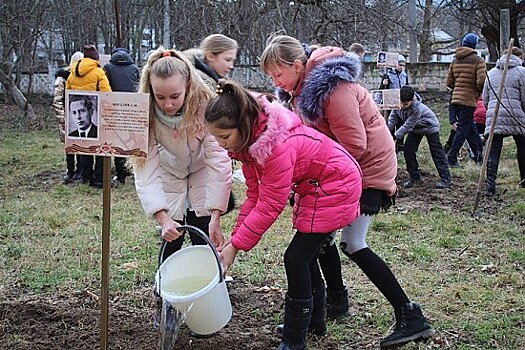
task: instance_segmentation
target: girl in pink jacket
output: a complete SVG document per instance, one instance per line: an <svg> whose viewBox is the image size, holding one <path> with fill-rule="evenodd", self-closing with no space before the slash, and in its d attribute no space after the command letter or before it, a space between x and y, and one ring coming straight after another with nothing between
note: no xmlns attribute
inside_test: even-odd
<svg viewBox="0 0 525 350"><path fill-rule="evenodd" d="M209 130L217 139L220 145L228 151L231 158L241 161L247 187L246 199L242 206L230 240L221 250L221 257L226 271L233 262L239 250L249 251L256 245L287 205L290 189L295 190L295 205L293 209L293 225L297 231L285 252L284 259L288 288L285 304L283 339L278 349L304 349L307 330L322 334L326 334L325 315L325 287L317 262L317 255L322 244L334 231L347 225L359 215L359 199L362 188L362 175L357 162L345 149L321 133L302 124L299 117L276 102L271 102L269 96L252 94L234 82L221 82L218 86L218 96L211 101L206 110L205 119Z"/></svg>
<svg viewBox="0 0 525 350"><path fill-rule="evenodd" d="M358 161L363 173L364 188L360 200L362 213L352 224L343 228L341 238L341 249L364 272L390 303L394 309L396 320L395 331L380 342L381 349L399 347L411 341L428 339L432 334L432 330L419 305L411 302L386 263L368 247L366 236L374 215L391 206L397 189L395 181L397 165L394 143L384 119L379 112L369 92L358 82L363 67L360 59L354 54L335 47L311 47L290 36L280 35L271 39L261 56L261 69L272 78L275 85L284 91L286 100L305 122L338 142ZM331 318L348 312L348 292L342 281L340 257L333 240L325 242L319 259L327 284L327 311Z"/></svg>

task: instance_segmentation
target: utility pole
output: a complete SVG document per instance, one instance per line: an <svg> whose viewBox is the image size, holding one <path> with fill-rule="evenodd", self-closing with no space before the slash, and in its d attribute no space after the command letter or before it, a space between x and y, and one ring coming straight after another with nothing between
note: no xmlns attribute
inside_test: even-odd
<svg viewBox="0 0 525 350"><path fill-rule="evenodd" d="M510 10L508 9L501 9L500 12L500 48L501 52L499 52L499 56L501 56L504 49L508 46L510 39Z"/></svg>
<svg viewBox="0 0 525 350"><path fill-rule="evenodd" d="M410 63L418 63L418 55L416 26L417 22L416 17L416 0L410 0L409 5L409 27L410 31L409 38L410 53L409 60ZM431 0L426 0L429 1Z"/></svg>
<svg viewBox="0 0 525 350"><path fill-rule="evenodd" d="M171 48L170 39L170 19L169 12L170 8L169 3L170 0L164 0L164 6L163 27L164 32L163 39L163 45L166 49L170 49Z"/></svg>
<svg viewBox="0 0 525 350"><path fill-rule="evenodd" d="M120 11L119 2L118 0L114 0L114 5L115 17L116 23L115 21L116 33L116 47L122 47L121 27L120 18Z"/></svg>

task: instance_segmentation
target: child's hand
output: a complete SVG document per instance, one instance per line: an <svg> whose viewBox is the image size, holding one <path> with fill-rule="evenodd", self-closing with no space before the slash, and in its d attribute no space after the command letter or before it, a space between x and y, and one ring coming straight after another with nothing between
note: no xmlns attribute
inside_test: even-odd
<svg viewBox="0 0 525 350"><path fill-rule="evenodd" d="M170 217L165 210L160 210L154 214L157 221L161 227L160 233L162 238L167 241L170 242L176 239L182 235L182 232L179 232L178 229L181 225L179 224Z"/></svg>
<svg viewBox="0 0 525 350"><path fill-rule="evenodd" d="M219 219L213 220L213 217L209 224L209 232L211 241L213 242L216 248L218 248L224 245L224 235L221 228L220 221L220 216Z"/></svg>
<svg viewBox="0 0 525 350"><path fill-rule="evenodd" d="M167 241L170 242L175 240L183 234L177 230L182 226L174 220L166 220L168 221L162 223L161 225L162 229L161 234L162 238Z"/></svg>
<svg viewBox="0 0 525 350"><path fill-rule="evenodd" d="M220 255L222 262L224 271L224 275L225 277L231 265L232 265L238 252L238 248L237 250L230 242L221 252Z"/></svg>
<svg viewBox="0 0 525 350"><path fill-rule="evenodd" d="M220 246L216 247L217 251L220 252L230 244L231 239L226 239L228 240L225 240L223 244Z"/></svg>

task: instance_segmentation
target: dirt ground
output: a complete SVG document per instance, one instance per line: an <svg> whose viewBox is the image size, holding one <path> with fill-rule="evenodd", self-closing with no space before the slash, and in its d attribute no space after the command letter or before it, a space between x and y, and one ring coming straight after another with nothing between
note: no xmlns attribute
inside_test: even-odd
<svg viewBox="0 0 525 350"><path fill-rule="evenodd" d="M64 349L87 350L100 349L100 308L94 291L86 291L75 294L34 294L24 290L20 285L0 285L0 350L45 350ZM240 276L228 287L233 310L233 317L226 327L210 338L200 339L193 337L189 329L183 325L178 334L176 349L181 350L198 349L223 350L276 349L280 339L274 330L275 321L283 308L284 290L263 289L245 282ZM109 315L109 349L158 349L158 335L151 324L155 308L150 286L145 286L131 293L119 295L110 294ZM423 173L423 184L411 189L400 188L396 206L390 210L404 211L413 208L421 210L435 206L448 210L462 212L469 215L477 188L452 184L451 188L443 191L430 190L438 179L435 175ZM330 336L319 339L309 338L309 344L316 342L319 349L365 349L378 348L378 339L382 336L371 328L352 335L352 345L342 345ZM479 211L488 217L503 205L497 197L481 201ZM61 174L47 174L46 178L61 182ZM44 187L54 186L51 182L29 181ZM431 348L439 347L439 339L433 339ZM406 172L400 171L401 180L407 178Z"/></svg>
<svg viewBox="0 0 525 350"><path fill-rule="evenodd" d="M14 285L0 288L0 349L21 350L34 350L63 349L90 350L100 348L100 316L99 305L95 294L87 291L74 295L38 295L25 292L21 287ZM259 286L249 285L240 277L228 286L233 309L233 317L226 327L210 338L200 339L193 337L189 329L183 325L178 334L176 349L218 349L222 350L245 349L273 349L279 344L279 338L274 331L275 321L283 307L283 290L264 290ZM155 308L150 288L146 286L141 289L125 295L111 295L109 321L109 349L157 349L158 333L152 328L152 318ZM474 188L453 185L450 189L442 191L434 190L428 191L438 179L431 174L424 174L424 184L411 189L401 189L396 205L392 210L406 210L412 208L429 208L433 205L451 210L466 212L472 207ZM318 348L335 349L349 348L339 344L329 336L322 339L308 340L318 342ZM370 334L366 335L360 344L352 344L354 349L377 347L377 338L372 339ZM497 209L496 198L490 201L482 200L480 210L486 215Z"/></svg>

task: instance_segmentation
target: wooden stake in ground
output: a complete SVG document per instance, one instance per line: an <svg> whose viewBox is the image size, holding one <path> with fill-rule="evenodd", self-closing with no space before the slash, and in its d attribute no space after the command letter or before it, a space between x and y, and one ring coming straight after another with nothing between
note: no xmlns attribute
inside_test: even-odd
<svg viewBox="0 0 525 350"><path fill-rule="evenodd" d="M480 175L478 183L472 215L475 215L478 207L481 195L481 188L482 188L486 173L486 167L493 139L493 135L498 114L501 103L501 99L503 92L507 74L510 57L512 50L514 40L515 39L511 38L508 49L500 84L498 91L497 99L496 104L494 111L494 115L492 119L488 138L485 144L485 149L483 158L483 162L480 171ZM491 82L487 80L488 84Z"/></svg>

